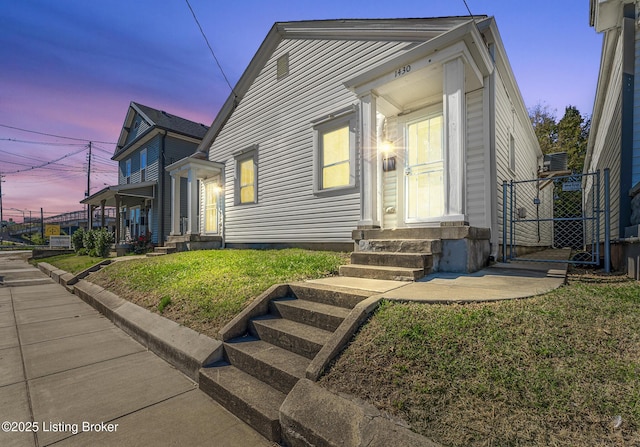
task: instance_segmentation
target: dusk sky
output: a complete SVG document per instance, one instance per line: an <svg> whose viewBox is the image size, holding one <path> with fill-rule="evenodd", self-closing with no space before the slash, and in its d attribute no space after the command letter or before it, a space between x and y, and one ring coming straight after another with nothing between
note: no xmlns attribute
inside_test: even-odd
<svg viewBox="0 0 640 447"><path fill-rule="evenodd" d="M110 160L130 102L135 101L209 126L230 92L184 0L111 0L104 2L72 0L0 0L0 168L4 217L22 221L23 214L37 216L43 207L45 216L80 209L87 185L86 162L88 140L93 141L91 193L117 182L117 164ZM589 0L575 0L523 2L511 0L466 0L473 15L494 15L527 108L545 103L561 117L567 104L576 106L583 114L590 114L594 101L602 38L589 25ZM395 18L469 15L463 0L375 0L275 1L232 1L189 0L231 84L236 83L275 21L287 21L350 18ZM80 140L64 139L41 134L72 137Z"/></svg>

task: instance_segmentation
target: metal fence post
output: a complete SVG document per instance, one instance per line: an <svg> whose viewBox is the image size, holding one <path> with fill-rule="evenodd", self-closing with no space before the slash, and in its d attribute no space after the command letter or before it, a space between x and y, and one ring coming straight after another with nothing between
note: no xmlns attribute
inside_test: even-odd
<svg viewBox="0 0 640 447"><path fill-rule="evenodd" d="M610 273L611 268L610 263L610 200L609 177L609 168L604 168L604 216L605 220L604 251L604 269L605 273Z"/></svg>

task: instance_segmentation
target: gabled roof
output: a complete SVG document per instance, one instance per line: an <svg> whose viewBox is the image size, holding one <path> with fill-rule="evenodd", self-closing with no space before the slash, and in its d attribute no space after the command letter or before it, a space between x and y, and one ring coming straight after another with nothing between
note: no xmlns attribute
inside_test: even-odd
<svg viewBox="0 0 640 447"><path fill-rule="evenodd" d="M209 128L205 125L188 120L135 102L131 102L123 126L112 160L123 153L141 139L155 130L162 130L176 134L201 140L205 135ZM134 140L127 144L127 141L131 126L136 114L141 116L148 124L149 128Z"/></svg>
<svg viewBox="0 0 640 447"><path fill-rule="evenodd" d="M221 108L198 148L197 152L205 154L243 97L247 92L260 71L280 42L285 39L359 40L387 40L425 42L472 20L469 16L455 16L451 17L423 18L389 19L343 19L289 22L278 22L274 24L226 101ZM481 21L488 17L483 15L474 17L475 21Z"/></svg>

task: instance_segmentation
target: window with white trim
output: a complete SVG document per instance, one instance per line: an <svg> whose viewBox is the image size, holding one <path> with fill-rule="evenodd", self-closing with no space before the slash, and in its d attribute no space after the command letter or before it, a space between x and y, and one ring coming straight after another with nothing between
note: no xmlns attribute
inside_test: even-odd
<svg viewBox="0 0 640 447"><path fill-rule="evenodd" d="M140 181L143 182L146 180L147 157L147 150L146 148L141 150L140 155Z"/></svg>
<svg viewBox="0 0 640 447"><path fill-rule="evenodd" d="M316 146L315 150L316 164L316 174L315 191L319 192L349 189L356 186L355 175L356 164L355 159L355 144L356 140L355 133L356 120L354 112L344 116L326 121L315 126L315 140Z"/></svg>
<svg viewBox="0 0 640 447"><path fill-rule="evenodd" d="M257 145L235 154L236 165L235 186L235 204L239 205L257 203L258 194L257 185L258 174L257 170L258 164L258 156Z"/></svg>
<svg viewBox="0 0 640 447"><path fill-rule="evenodd" d="M131 159L127 159L125 162L125 169L124 176L126 180L126 184L130 184L131 182Z"/></svg>

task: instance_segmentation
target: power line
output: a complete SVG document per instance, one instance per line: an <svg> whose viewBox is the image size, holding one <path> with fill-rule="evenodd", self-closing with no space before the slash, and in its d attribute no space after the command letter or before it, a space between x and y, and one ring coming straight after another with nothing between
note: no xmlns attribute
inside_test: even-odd
<svg viewBox="0 0 640 447"><path fill-rule="evenodd" d="M71 140L87 142L93 142L105 144L116 144L118 143L93 140L63 136L52 134L31 130L16 127L3 124L0 124L0 127L2 127L21 131L40 135Z"/></svg>
<svg viewBox="0 0 640 447"><path fill-rule="evenodd" d="M33 170L41 168L57 162L68 157L72 156L84 151L86 148L86 146L79 150L71 153L69 153L57 159L49 161L37 166L33 166L28 169L5 172L5 174L14 174Z"/></svg>
<svg viewBox="0 0 640 447"><path fill-rule="evenodd" d="M0 141L7 141L19 143L36 144L40 145L59 146L82 146L85 144L83 143L63 143L51 142L35 141L23 140L8 138L0 138Z"/></svg>
<svg viewBox="0 0 640 447"><path fill-rule="evenodd" d="M227 84L234 95L237 99L237 94L231 85L211 46L208 39L205 34L198 20L194 11L189 2L189 0L185 0L201 33L215 61Z"/></svg>

